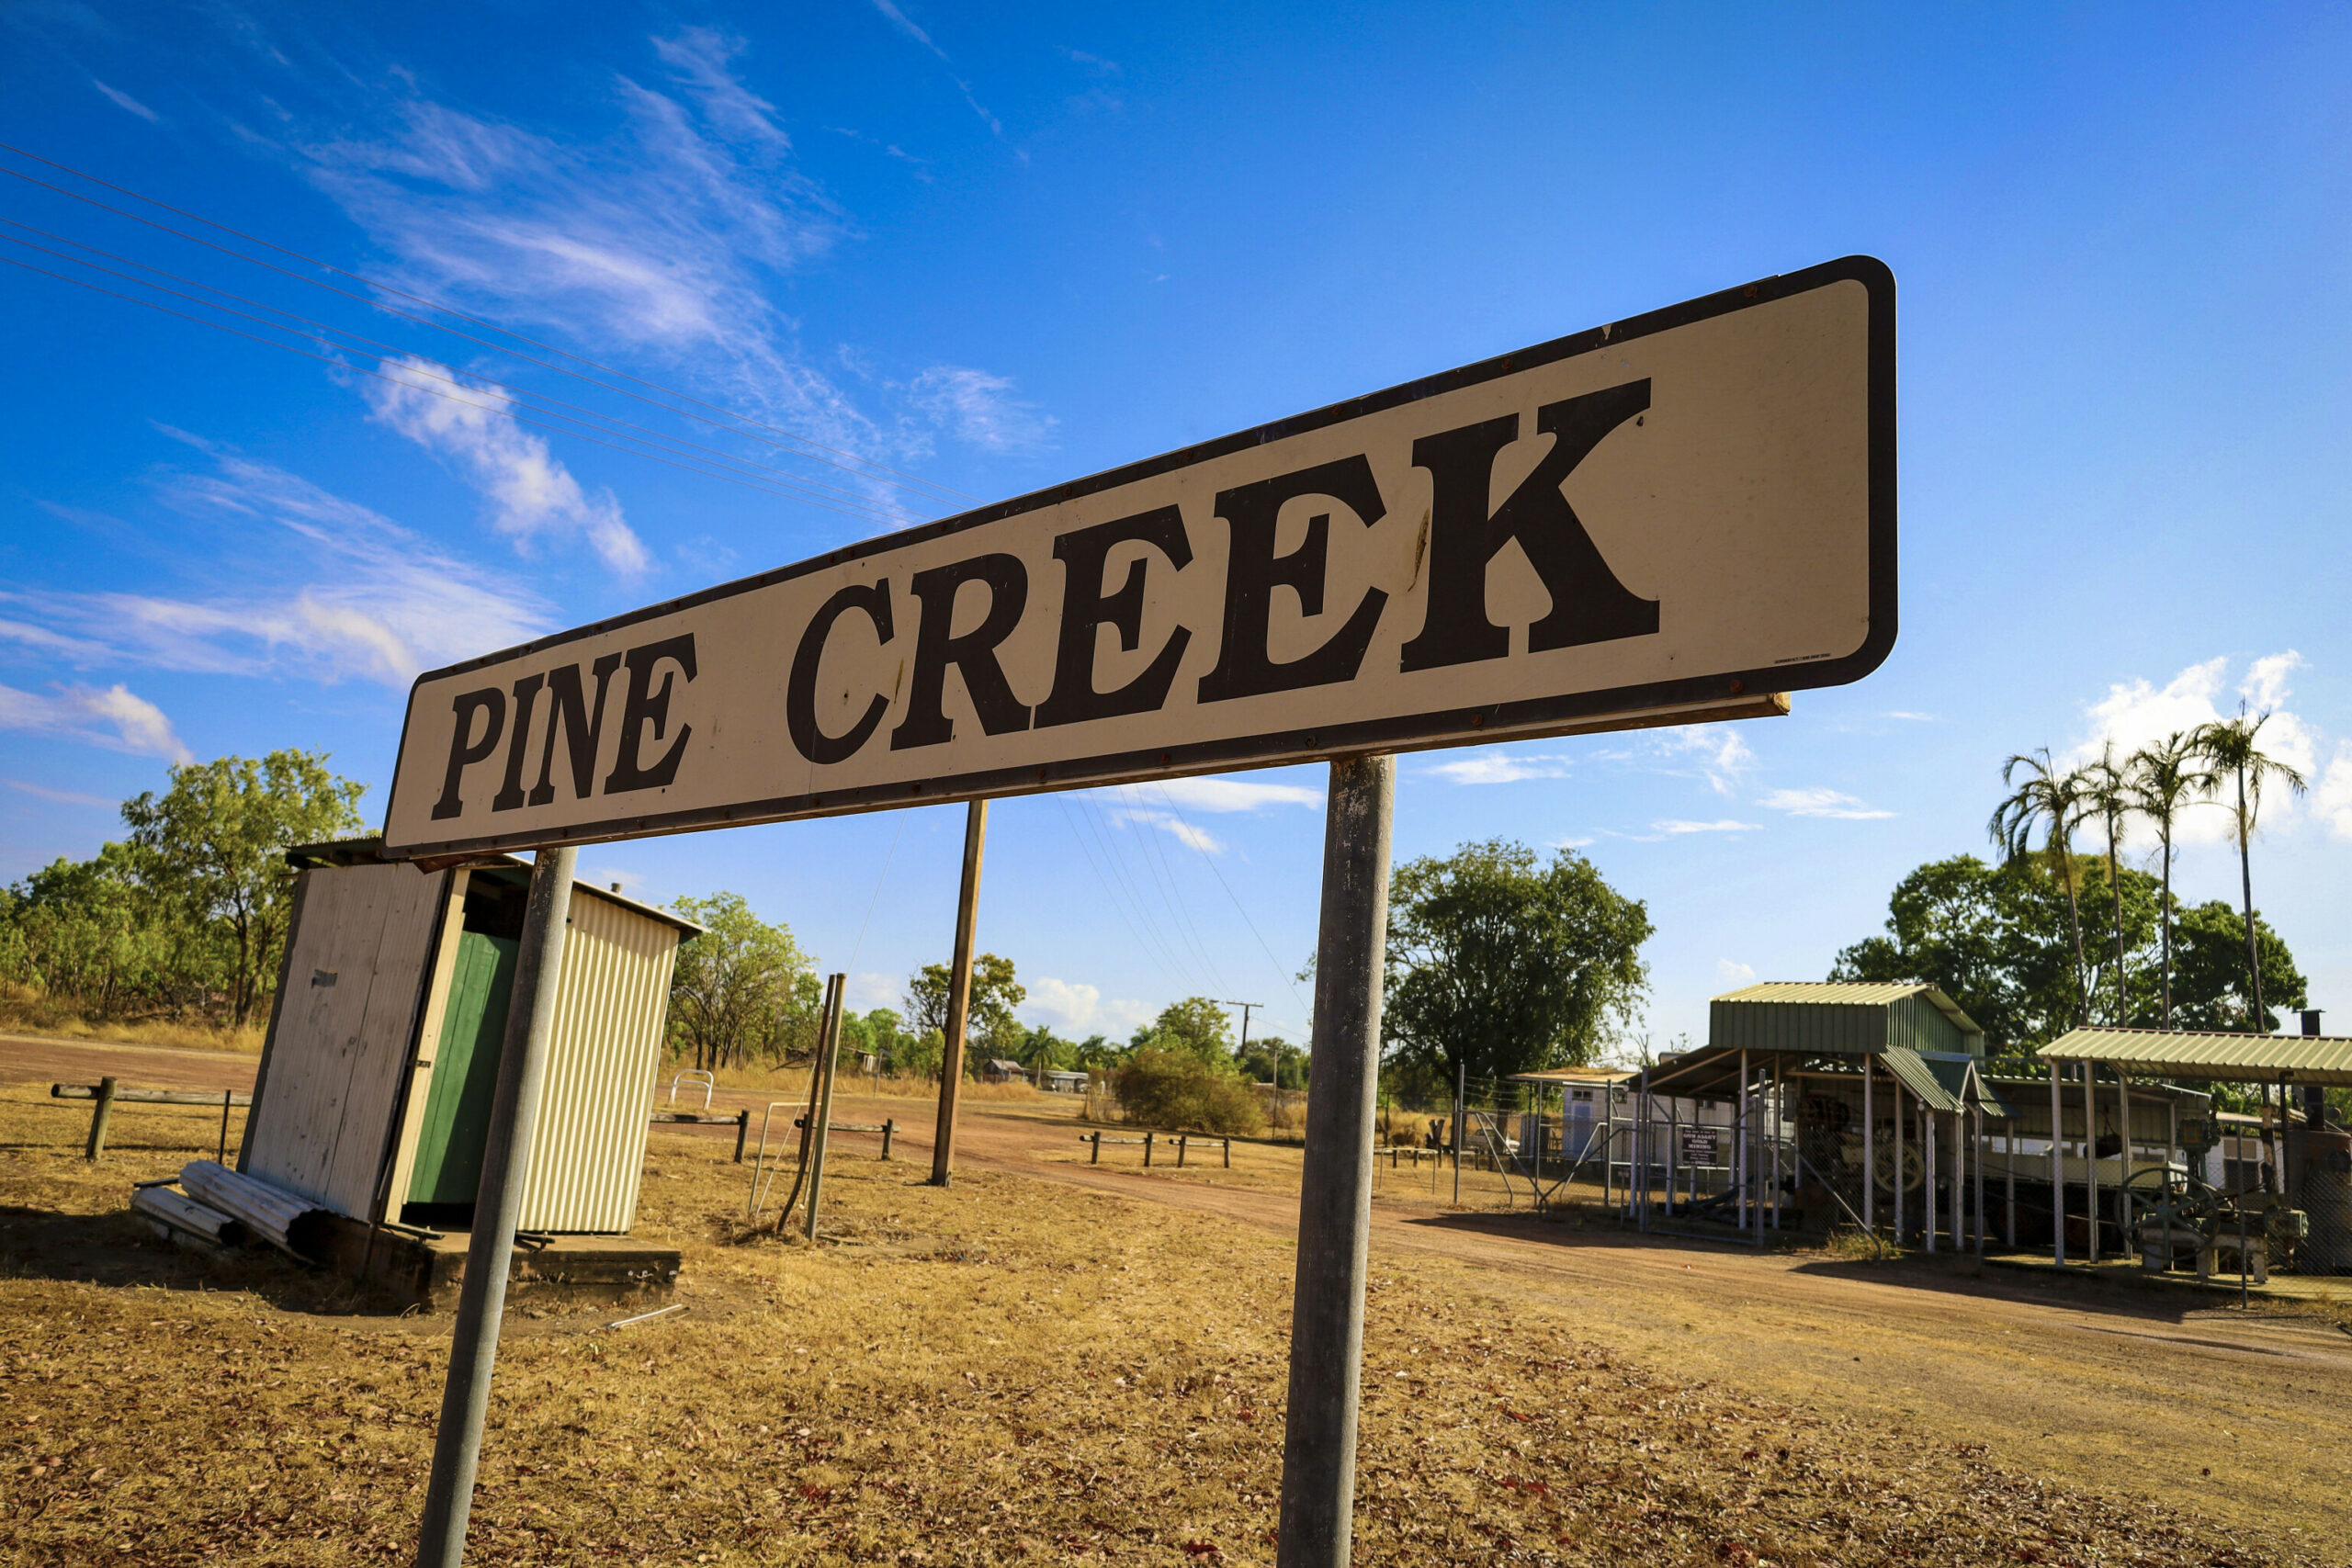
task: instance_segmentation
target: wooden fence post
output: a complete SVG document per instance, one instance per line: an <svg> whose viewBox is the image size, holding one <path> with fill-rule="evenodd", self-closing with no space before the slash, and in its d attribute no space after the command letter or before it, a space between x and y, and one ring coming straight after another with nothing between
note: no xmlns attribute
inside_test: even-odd
<svg viewBox="0 0 2352 1568"><path fill-rule="evenodd" d="M226 1166L226 1141L233 1094L233 1090L224 1089L223 1093L218 1150L215 1162Z"/></svg>
<svg viewBox="0 0 2352 1568"><path fill-rule="evenodd" d="M1224 1168L1230 1169L1230 1152L1231 1139L1229 1135L1223 1142L1224 1162Z"/></svg>
<svg viewBox="0 0 2352 1568"><path fill-rule="evenodd" d="M1149 1168L1152 1162L1153 1146L1155 1134L1148 1132L1144 1141L1144 1168Z"/></svg>
<svg viewBox="0 0 2352 1568"><path fill-rule="evenodd" d="M891 1145L894 1129L894 1119L887 1118L882 1125L880 1158L885 1161L892 1159Z"/></svg>
<svg viewBox="0 0 2352 1568"><path fill-rule="evenodd" d="M1189 1138L1188 1134L1180 1134L1177 1138L1178 1149L1177 1168L1181 1169L1185 1168Z"/></svg>
<svg viewBox="0 0 2352 1568"><path fill-rule="evenodd" d="M741 1111L738 1118L738 1136L735 1146L733 1163L742 1163L748 1136L749 1120L749 1111L748 1108Z"/></svg>
<svg viewBox="0 0 2352 1568"><path fill-rule="evenodd" d="M1102 1137L1102 1133L1098 1130L1091 1134L1091 1149L1090 1158L1090 1164L1099 1164Z"/></svg>
<svg viewBox="0 0 2352 1568"><path fill-rule="evenodd" d="M92 1121L85 1146L85 1159L90 1162L96 1162L103 1154L117 1088L117 1079L110 1076L102 1078L97 1090Z"/></svg>

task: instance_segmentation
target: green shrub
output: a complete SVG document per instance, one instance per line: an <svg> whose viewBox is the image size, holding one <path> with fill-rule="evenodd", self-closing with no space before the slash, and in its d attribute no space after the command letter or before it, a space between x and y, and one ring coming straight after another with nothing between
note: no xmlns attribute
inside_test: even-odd
<svg viewBox="0 0 2352 1568"><path fill-rule="evenodd" d="M1256 1095L1238 1076L1188 1054L1147 1046L1136 1051L1128 1062L1108 1074L1130 1122L1171 1131L1193 1131L1213 1134L1255 1134L1263 1123Z"/></svg>

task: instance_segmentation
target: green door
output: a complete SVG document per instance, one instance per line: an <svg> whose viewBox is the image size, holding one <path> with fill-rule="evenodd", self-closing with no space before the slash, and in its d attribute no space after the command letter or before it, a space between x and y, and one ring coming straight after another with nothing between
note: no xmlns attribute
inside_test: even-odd
<svg viewBox="0 0 2352 1568"><path fill-rule="evenodd" d="M408 1201L420 1204L470 1206L476 1200L518 952L518 941L462 931L415 1158Z"/></svg>

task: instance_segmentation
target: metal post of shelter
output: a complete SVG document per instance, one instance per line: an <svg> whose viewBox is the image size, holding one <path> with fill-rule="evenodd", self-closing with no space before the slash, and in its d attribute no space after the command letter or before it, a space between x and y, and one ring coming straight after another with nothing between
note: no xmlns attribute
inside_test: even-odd
<svg viewBox="0 0 2352 1568"><path fill-rule="evenodd" d="M1877 1235L1875 1193L1876 1186L1874 1093L1875 1058L1866 1055L1862 1060L1863 1171L1862 1192L1863 1229L1874 1239Z"/></svg>
<svg viewBox="0 0 2352 1568"><path fill-rule="evenodd" d="M2098 1178L2096 1123L2095 1064L2086 1060L2081 1064L2085 1121L2084 1138L2085 1166L2086 1179L2088 1237L2086 1261L2095 1269L2099 1256L2099 1232Z"/></svg>
<svg viewBox="0 0 2352 1568"><path fill-rule="evenodd" d="M935 1128L931 1184L943 1187L951 1184L956 1115L965 1060L978 886L982 864L988 807L987 800L973 800L968 807L941 1069L941 1085Z"/></svg>
<svg viewBox="0 0 2352 1568"><path fill-rule="evenodd" d="M2065 1231L2063 1122L2063 1098L2059 1066L2054 1060L2049 1066L2050 1095L2052 1127L2049 1153L2052 1198L2053 1262L2062 1268L2065 1262Z"/></svg>
<svg viewBox="0 0 2352 1568"><path fill-rule="evenodd" d="M420 1529L417 1568L455 1568L461 1562L533 1133L553 1032L577 850L568 847L537 852L530 885L507 1022L498 1066L466 1266L461 1283L447 1381Z"/></svg>
<svg viewBox="0 0 2352 1568"><path fill-rule="evenodd" d="M1372 755L1330 764L1313 1024L1317 1087L1308 1099L1277 1552L1278 1568L1346 1568L1350 1556L1367 1259L1395 776L1394 757Z"/></svg>

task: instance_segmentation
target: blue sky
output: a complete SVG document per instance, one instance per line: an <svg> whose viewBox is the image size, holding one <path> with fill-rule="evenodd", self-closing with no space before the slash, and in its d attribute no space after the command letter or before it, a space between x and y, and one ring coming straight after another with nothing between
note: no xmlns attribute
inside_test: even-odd
<svg viewBox="0 0 2352 1568"><path fill-rule="evenodd" d="M152 268L373 337L411 367L382 379L345 350L305 358L17 267L0 268L0 877L94 849L171 759L312 747L384 799L406 682L417 671L872 536L898 517L1014 493L1743 281L1860 251L1883 257L1900 278L1902 637L1878 673L1769 722L1415 756L1400 764L1398 856L1497 836L1578 847L1654 917L1652 1038L1703 1037L1706 997L1748 978L1819 978L1839 947L1879 930L1892 884L1922 860L1978 851L2006 754L2140 739L2254 699L2315 786L2306 802L2273 802L2256 854L2256 892L2340 1025L2352 1026L2352 640L2345 633L2352 20L2329 8L1568 8L1497 6L989 8L847 0L787 7L154 6L0 3L0 141L833 449L838 468L709 433L527 362L571 363L490 331L475 344L311 287L360 285L8 153L0 164L274 263L277 273L17 177L0 180L8 259L142 294L24 243L160 281ZM1295 768L1136 793L1012 800L994 809L980 929L1032 985L1030 1016L1069 1032L1119 1032L1193 992L1267 1003L1256 1027L1303 1035L1320 845L1320 770ZM962 810L937 808L589 849L583 870L658 898L737 889L876 1004L948 948ZM424 394L444 375L571 397L796 475L778 495ZM2232 897L2235 871L2208 812L2179 876L2188 897Z"/></svg>

